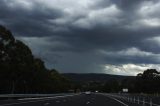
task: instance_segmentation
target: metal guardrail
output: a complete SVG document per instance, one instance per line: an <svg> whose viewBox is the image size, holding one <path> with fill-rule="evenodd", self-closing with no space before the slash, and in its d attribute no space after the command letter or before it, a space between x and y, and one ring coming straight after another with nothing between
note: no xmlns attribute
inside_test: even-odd
<svg viewBox="0 0 160 106"><path fill-rule="evenodd" d="M135 103L140 105L141 104L143 106L147 105L148 106L160 106L159 104L157 104L153 103L152 99L151 99L148 101L145 100L145 98L140 99L142 98L138 97L132 96L134 97L130 96L119 95L113 94L104 94L110 96L117 98L122 99L129 102Z"/></svg>

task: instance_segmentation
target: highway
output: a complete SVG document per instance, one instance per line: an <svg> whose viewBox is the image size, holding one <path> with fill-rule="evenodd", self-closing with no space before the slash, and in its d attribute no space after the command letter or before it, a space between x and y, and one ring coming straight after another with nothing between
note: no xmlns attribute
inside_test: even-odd
<svg viewBox="0 0 160 106"><path fill-rule="evenodd" d="M89 95L84 94L68 95L62 96L46 97L36 98L32 98L12 100L1 100L0 102L0 106L141 106L134 103L128 102L122 99L115 98L111 96L107 95L97 94L93 93L91 94L87 94Z"/></svg>

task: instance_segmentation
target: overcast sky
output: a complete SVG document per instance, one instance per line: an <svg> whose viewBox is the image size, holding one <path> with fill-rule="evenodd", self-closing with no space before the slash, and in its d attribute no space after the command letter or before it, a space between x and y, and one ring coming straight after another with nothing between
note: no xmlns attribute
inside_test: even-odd
<svg viewBox="0 0 160 106"><path fill-rule="evenodd" d="M22 40L26 44L32 49L34 55L43 59L45 63L48 68L56 68L59 72L68 73L106 73L111 74L130 75L134 75L145 70L149 68L154 68L160 71L160 4L160 0L0 0L0 24L5 26L11 30L16 38Z"/></svg>

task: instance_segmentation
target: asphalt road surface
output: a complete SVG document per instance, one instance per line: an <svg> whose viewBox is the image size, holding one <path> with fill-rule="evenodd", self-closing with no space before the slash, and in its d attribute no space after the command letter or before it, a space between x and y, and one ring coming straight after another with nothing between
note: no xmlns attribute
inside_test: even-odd
<svg viewBox="0 0 160 106"><path fill-rule="evenodd" d="M84 94L74 95L59 96L46 98L47 97L43 98L39 98L31 99L33 98L27 99L11 100L0 101L0 106L141 106L134 103L130 103L126 101L116 98L109 96L98 94L93 94L93 93L88 95Z"/></svg>

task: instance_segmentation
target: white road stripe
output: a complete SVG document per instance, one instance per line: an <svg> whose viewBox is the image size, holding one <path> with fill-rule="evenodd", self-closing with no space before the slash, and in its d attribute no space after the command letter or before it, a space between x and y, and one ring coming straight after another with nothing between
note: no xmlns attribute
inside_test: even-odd
<svg viewBox="0 0 160 106"><path fill-rule="evenodd" d="M87 104L91 103L89 102L89 101L85 103Z"/></svg>
<svg viewBox="0 0 160 106"><path fill-rule="evenodd" d="M57 100L56 102L58 103L61 102Z"/></svg>
<svg viewBox="0 0 160 106"><path fill-rule="evenodd" d="M108 98L110 98L124 105L124 106L128 106L128 105L121 101L115 98L111 97Z"/></svg>
<svg viewBox="0 0 160 106"><path fill-rule="evenodd" d="M109 97L109 98L114 100L124 105L125 106L130 106L121 101L115 98L110 96L111 95L107 95L101 94L102 95Z"/></svg>
<svg viewBox="0 0 160 106"><path fill-rule="evenodd" d="M51 103L46 103L44 104L45 106L50 104Z"/></svg>
<svg viewBox="0 0 160 106"><path fill-rule="evenodd" d="M34 101L36 100L32 101L29 101L16 103L4 104L0 105L1 106L7 106L20 104L31 103L39 102L48 100L53 99L65 97L69 97L78 95L80 94L76 94L74 95L70 95L62 96L50 97L40 98L40 100Z"/></svg>

